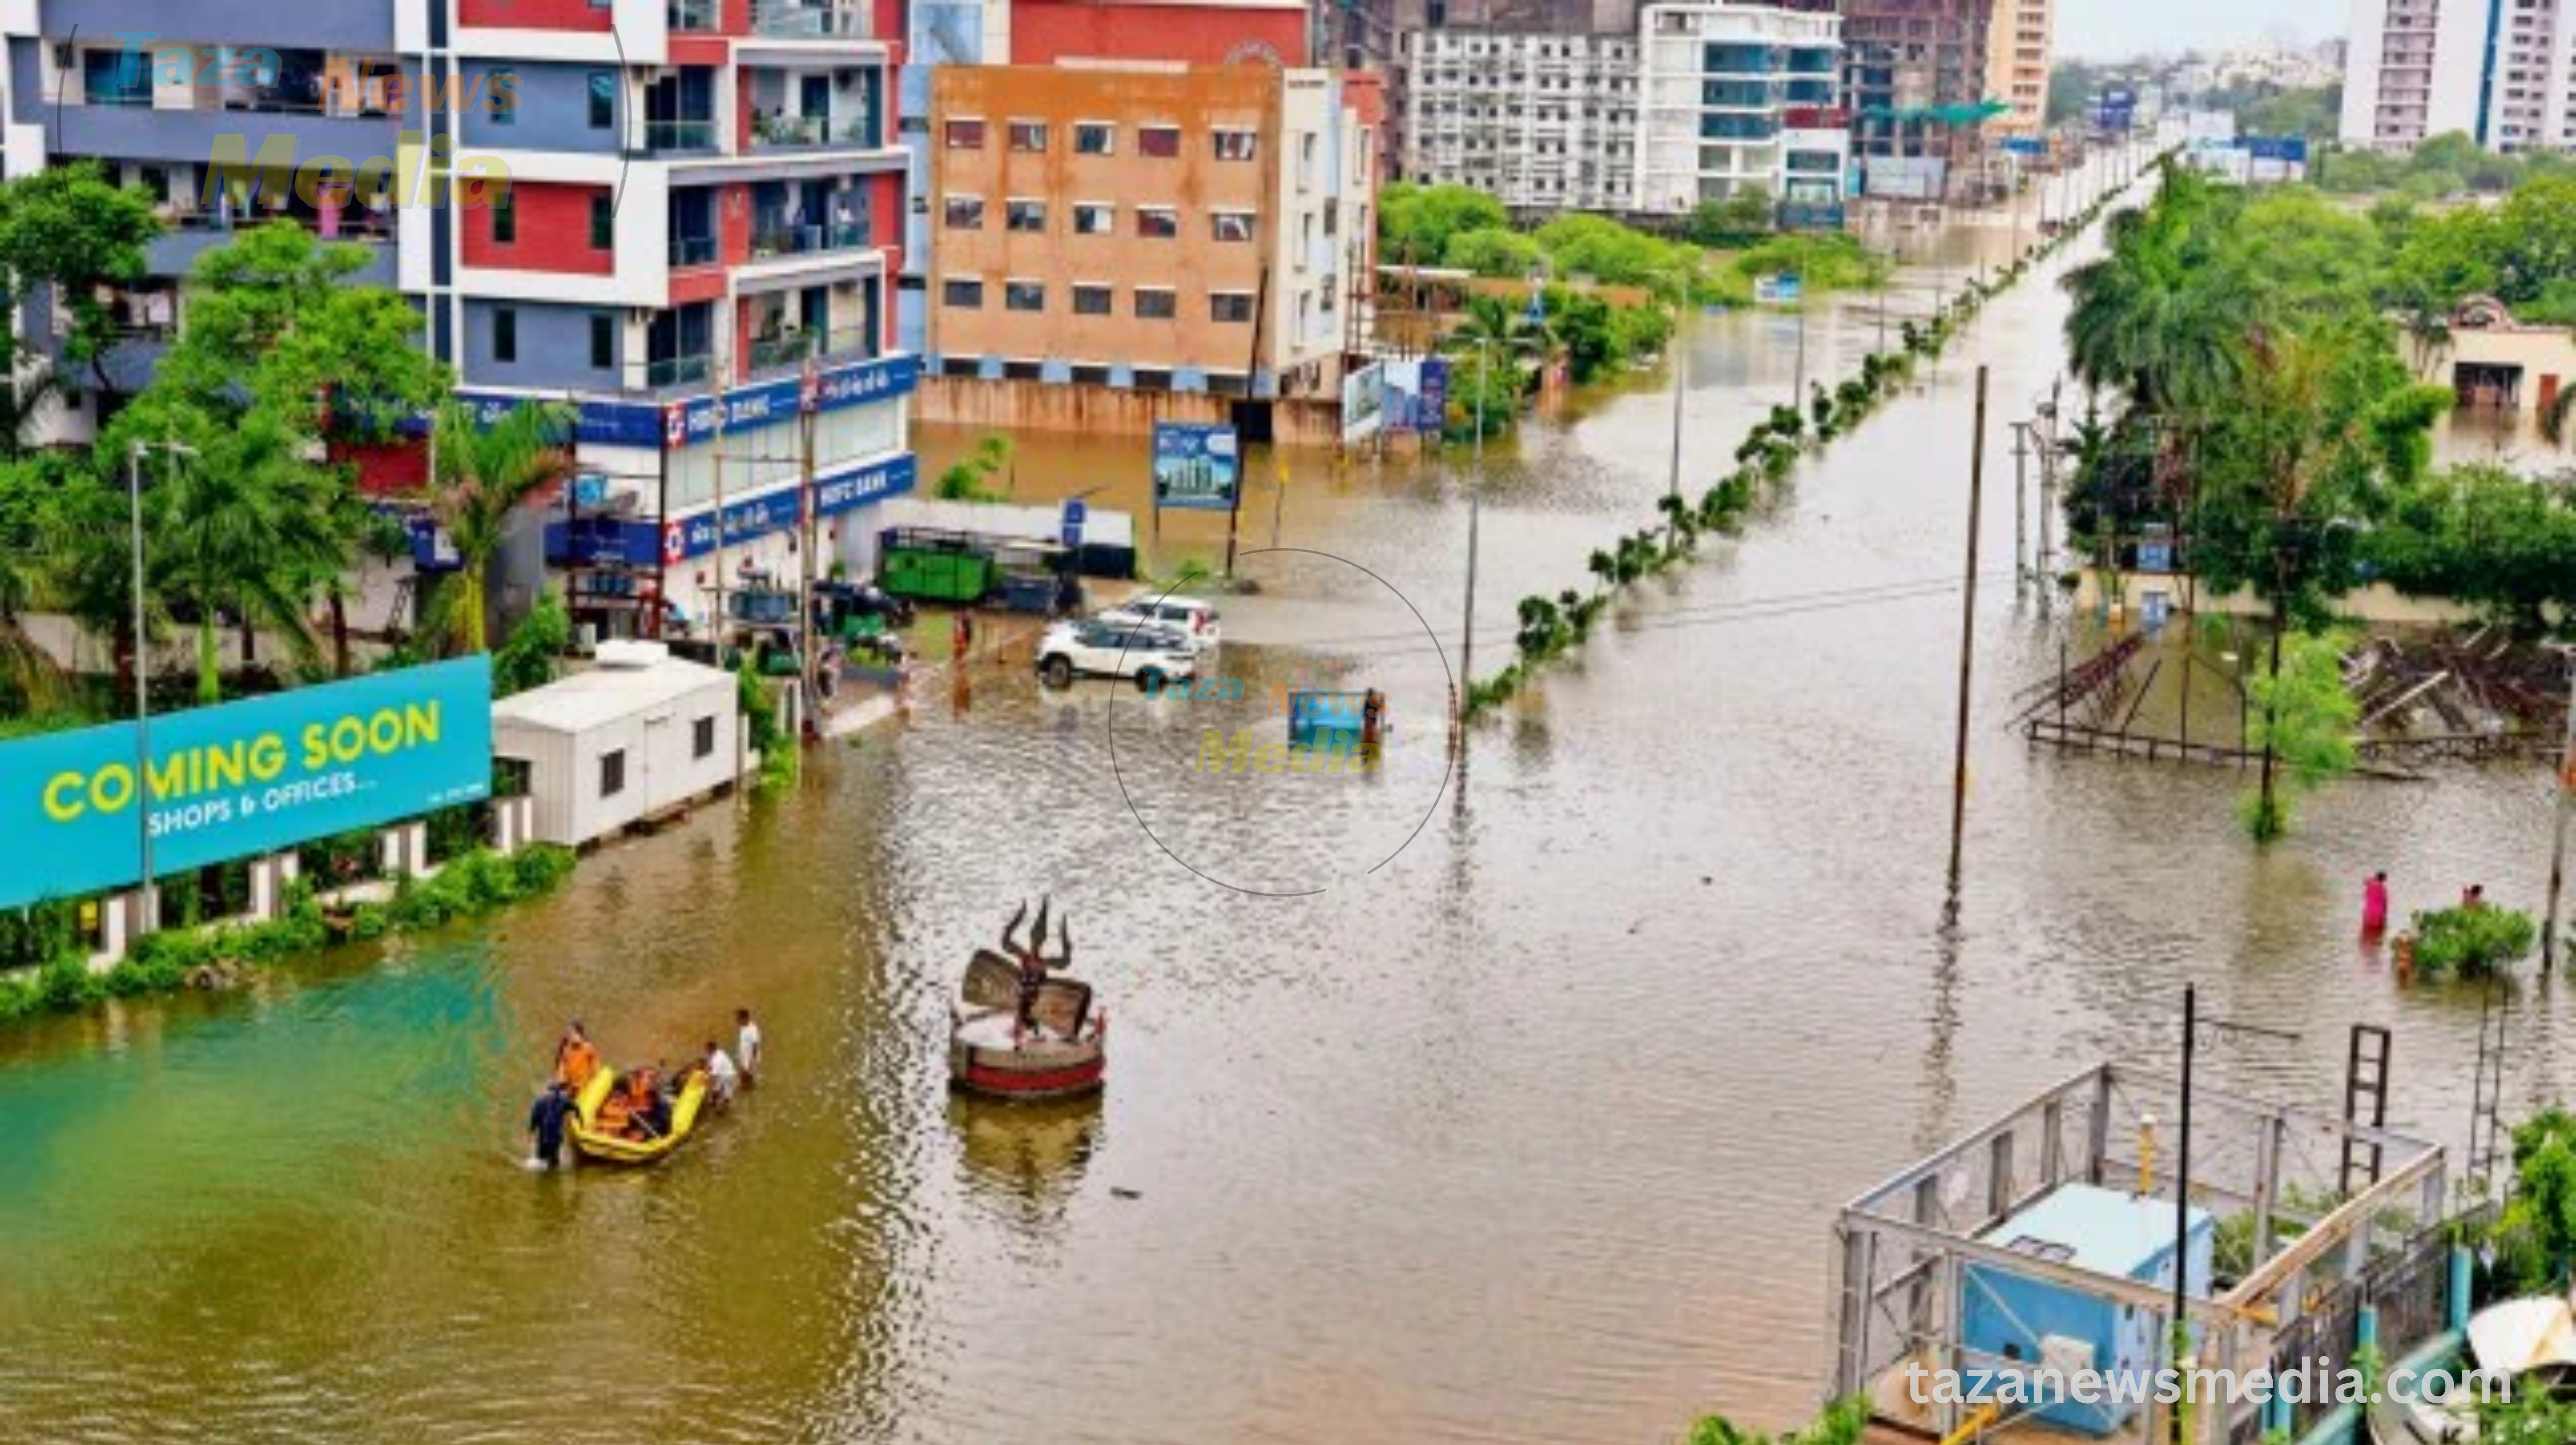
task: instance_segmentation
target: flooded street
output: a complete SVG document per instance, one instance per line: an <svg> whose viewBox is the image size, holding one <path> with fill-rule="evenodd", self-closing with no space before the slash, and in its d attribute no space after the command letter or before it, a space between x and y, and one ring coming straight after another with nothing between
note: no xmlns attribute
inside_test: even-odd
<svg viewBox="0 0 2576 1445"><path fill-rule="evenodd" d="M2463 1143L2479 1015L2471 993L2398 987L2352 940L2363 876L2388 868L2402 910L2448 901L2466 881L2534 907L2547 870L2548 776L2537 770L2451 771L2435 785L2345 781L2311 802L2291 842L2258 854L2234 819L2240 774L2037 754L2006 726L2016 694L2057 667L2061 621L2014 594L2010 430L2057 376L2063 303L2049 269L1995 303L1924 385L1799 470L1771 513L1668 577L1447 767L1440 717L1461 650L1467 469L1294 458L1275 552L1266 484L1247 494L1243 570L1263 591L1226 602L1222 664L1244 701L1044 693L1015 666L924 693L912 722L815 755L804 789L780 803L725 807L589 857L559 897L472 926L272 973L247 994L132 1005L0 1036L0 1439L479 1441L1659 1442L1711 1409L1774 1426L1806 1414L1823 1382L1832 1211L1935 1142L2095 1060L2167 1061L2185 981L2210 1012L2299 1032L2204 1051L2208 1082L2335 1108L2350 1023L2395 1028L2391 1126ZM1653 520L1670 452L1671 399L1651 377L1493 450L1482 513L1476 671L1503 665L1519 596L1588 586L1586 554ZM745 1003L760 1011L772 1052L761 1088L660 1171L530 1178L517 1125L554 1034L578 1015L615 1059L689 1051ZM1053 892L1113 1020L1106 1096L1033 1111L951 1100L942 1073L948 1001L967 953L1038 893ZM1280 736L1271 688L1315 676L1386 689L1398 728L1381 771L1361 777L1203 771L1208 733ZM1792 317L1694 317L1684 485L1695 496L1795 377ZM1944 923L1972 370L1993 366L1969 833L1956 925ZM1109 484L1102 507L1142 502L1142 444L1023 441L1023 501ZM2576 1086L2554 990L2526 990L2507 1086L2515 1102ZM1841 377L1876 340L1874 299L1821 308L1805 341L1811 375ZM1167 538L1223 548L1222 517L1173 515ZM1919 270L1890 294L1891 322L1929 306ZM973 438L923 436L925 476Z"/></svg>

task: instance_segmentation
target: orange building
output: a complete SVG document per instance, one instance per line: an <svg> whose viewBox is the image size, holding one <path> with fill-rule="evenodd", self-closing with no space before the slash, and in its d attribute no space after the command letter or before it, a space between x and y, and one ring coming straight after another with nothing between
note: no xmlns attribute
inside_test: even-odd
<svg viewBox="0 0 2576 1445"><path fill-rule="evenodd" d="M1335 395L1353 278L1363 275L1373 222L1375 126L1361 123L1357 100L1332 73L1259 64L1068 63L1052 66L941 68L932 86L928 361L936 375L1251 396Z"/></svg>

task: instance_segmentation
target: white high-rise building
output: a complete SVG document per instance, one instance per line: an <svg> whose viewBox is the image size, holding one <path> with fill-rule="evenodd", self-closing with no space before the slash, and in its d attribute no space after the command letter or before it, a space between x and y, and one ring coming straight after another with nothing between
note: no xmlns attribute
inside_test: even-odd
<svg viewBox="0 0 2576 1445"><path fill-rule="evenodd" d="M1638 42L1631 35L1424 29L1405 32L1401 40L1408 76L1400 125L1405 147L1397 168L1407 180L1472 185L1516 208L1614 210L1627 206L1633 188Z"/></svg>
<svg viewBox="0 0 2576 1445"><path fill-rule="evenodd" d="M1842 17L1821 0L1682 0L1647 5L1640 19L1641 104L1638 113L1635 210L1673 213L1754 190L1810 211L1832 212L1842 204L1850 145L1850 116L1842 101Z"/></svg>
<svg viewBox="0 0 2576 1445"><path fill-rule="evenodd" d="M2400 150L2458 130L2488 147L2511 149L2566 143L2566 134L2540 140L2544 113L2563 113L2567 46L2549 46L2563 20L2563 0L2513 0L2508 9L2494 0L2352 0L2352 45L2344 69L2344 145ZM2539 90L2558 90L2562 100L2529 100Z"/></svg>
<svg viewBox="0 0 2576 1445"><path fill-rule="evenodd" d="M2510 151L2576 148L2576 126L2571 126L2571 88L2576 88L2576 4L2568 0L2512 0L2496 14L2492 69L2486 81L2483 142L2494 149Z"/></svg>

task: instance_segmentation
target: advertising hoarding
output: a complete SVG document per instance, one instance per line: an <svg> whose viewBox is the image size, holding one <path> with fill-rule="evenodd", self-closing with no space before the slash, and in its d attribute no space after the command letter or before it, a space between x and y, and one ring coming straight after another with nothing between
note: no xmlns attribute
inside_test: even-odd
<svg viewBox="0 0 2576 1445"><path fill-rule="evenodd" d="M1448 393L1448 361L1440 357L1416 358L1384 362L1385 430L1391 435L1438 436L1444 431Z"/></svg>
<svg viewBox="0 0 2576 1445"><path fill-rule="evenodd" d="M137 781L136 725L126 722L0 743L0 838L11 840L12 864L0 873L0 906L12 907L131 886L141 873L140 803L151 800L152 866L158 876L283 849L329 835L405 819L488 796L491 772L491 677L489 657L474 656L153 718L146 788Z"/></svg>
<svg viewBox="0 0 2576 1445"><path fill-rule="evenodd" d="M1159 507L1231 510L1240 480L1240 451L1236 432L1229 426L1194 423L1157 423L1154 430L1153 475L1155 504Z"/></svg>
<svg viewBox="0 0 2576 1445"><path fill-rule="evenodd" d="M1348 372L1342 382L1342 436L1346 443L1365 439L1379 432L1385 422L1385 378L1381 364L1373 363Z"/></svg>

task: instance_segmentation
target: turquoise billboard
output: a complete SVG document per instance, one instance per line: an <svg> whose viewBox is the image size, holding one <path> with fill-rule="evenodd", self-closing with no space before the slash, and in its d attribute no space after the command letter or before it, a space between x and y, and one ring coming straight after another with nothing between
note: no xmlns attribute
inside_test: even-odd
<svg viewBox="0 0 2576 1445"><path fill-rule="evenodd" d="M410 817L488 795L491 765L490 659L477 656L154 718L149 727L151 756L138 781L135 725L122 723L0 744L0 846L9 862L0 872L0 907L129 887L139 876L143 796L149 797L153 870L159 875L288 848L313 839Z"/></svg>

